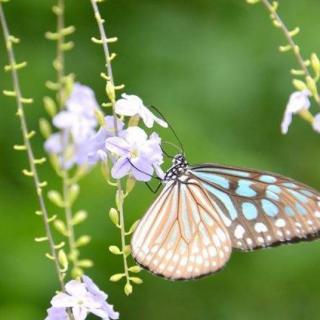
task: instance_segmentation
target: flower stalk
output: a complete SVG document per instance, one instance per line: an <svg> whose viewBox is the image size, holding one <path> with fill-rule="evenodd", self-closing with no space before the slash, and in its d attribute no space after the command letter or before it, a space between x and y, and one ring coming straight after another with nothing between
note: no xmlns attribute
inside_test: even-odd
<svg viewBox="0 0 320 320"><path fill-rule="evenodd" d="M120 230L121 244L121 248L114 246L110 246L109 249L112 253L122 255L123 259L123 273L113 275L110 279L112 281L118 281L123 278L125 278L125 282L124 291L126 295L130 295L133 290L130 274L130 272L139 272L140 268L136 266L133 266L129 268L127 259L131 252L130 245L127 244L126 240L126 236L130 235L133 231L131 227L129 232L126 233L124 211L124 200L126 195L123 190L121 179L117 179L115 186L117 190L115 202L116 202L117 210L111 208L110 217L113 222ZM116 37L108 38L105 29L104 24L105 22L101 16L98 5L101 0L90 0L100 35L100 39L93 37L92 41L97 44L102 45L105 59L106 73L101 73L101 77L106 81L106 93L110 102L101 104L106 107L111 107L114 121L115 136L118 136L119 131L115 109L116 99L116 92L123 89L125 85L115 85L115 83L112 68L112 62L116 56L116 53L110 53L108 44L118 41ZM143 283L139 277L139 283ZM110 184L114 186L114 182Z"/></svg>
<svg viewBox="0 0 320 320"><path fill-rule="evenodd" d="M74 226L86 219L86 213L83 211L78 212L75 219L73 209L73 204L79 194L79 187L77 183L86 172L84 168L79 167L76 173L71 177L69 168L64 167L63 163L67 163L69 148L66 146L63 151L61 164L52 154L50 158L56 173L61 180L62 190L60 197L61 199L60 204L53 202L64 210L65 222L58 220L55 223L55 227L61 234L67 238L68 246L68 253L67 258L71 263L71 275L74 279L80 277L83 273L82 267L88 267L92 265L91 260L79 260L79 247L86 244L91 240L88 236L83 236L78 239L75 236ZM73 88L73 74L66 74L65 69L65 52L73 49L73 41L66 42L66 37L75 32L75 26L65 26L65 0L57 0L56 5L51 9L56 16L57 20L56 32L46 32L46 39L56 41L56 56L53 62L53 66L56 72L56 82L47 81L47 87L56 92L56 102L48 96L44 98L45 107L52 119L56 114L58 110L63 112L66 102L70 95ZM71 134L67 134L66 140L69 140Z"/></svg>
<svg viewBox="0 0 320 320"><path fill-rule="evenodd" d="M32 102L32 99L25 99L22 94L18 72L27 63L17 64L13 48L13 45L19 42L19 39L10 34L4 12L2 1L0 1L0 20L3 31L6 49L8 54L9 64L5 69L11 72L13 86L13 90L4 90L4 95L16 98L17 114L20 122L23 139L23 145L19 146L15 146L15 150L21 151L26 151L30 168L23 170L23 174L32 178L34 183L39 204L40 210L36 211L36 214L42 217L44 225L46 236L34 239L38 242L48 241L50 252L45 255L53 261L62 292L65 286L64 281L66 265L64 258L63 243L57 245L54 241L50 223L55 220L55 216L50 217L48 212L43 194L43 189L47 183L41 181L38 174L37 165L45 162L45 158L37 159L35 158L30 140L34 134L34 130L30 132L28 128L24 110L24 104L28 104Z"/></svg>
<svg viewBox="0 0 320 320"><path fill-rule="evenodd" d="M279 51L283 53L292 51L300 69L291 69L291 74L294 76L300 76L304 78L303 80L294 78L292 82L295 88L300 91L309 90L316 103L320 106L320 98L316 83L319 81L320 71L320 66L319 59L315 53L311 53L310 59L306 59L302 56L300 46L295 42L294 37L300 32L300 28L297 27L292 30L288 28L278 13L278 9L279 5L278 1L272 1L272 3L268 0L247 0L247 3L252 4L261 3L268 12L269 12L271 21L275 27L281 30L287 41L287 44L279 46ZM310 111L305 109L298 113L300 117L311 124L314 124L314 117ZM309 68L310 66L314 74L311 73Z"/></svg>

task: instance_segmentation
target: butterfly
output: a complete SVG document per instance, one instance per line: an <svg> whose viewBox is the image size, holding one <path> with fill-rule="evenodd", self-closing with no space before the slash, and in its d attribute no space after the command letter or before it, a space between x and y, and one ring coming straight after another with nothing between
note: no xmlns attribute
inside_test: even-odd
<svg viewBox="0 0 320 320"><path fill-rule="evenodd" d="M132 254L137 263L155 274L171 280L185 280L197 278L216 272L223 268L229 259L233 248L245 251L318 238L320 233L320 193L307 186L286 177L273 173L214 164L189 165L181 153L174 157L172 166L166 173L163 179L165 185L161 193L140 221L131 239Z"/></svg>

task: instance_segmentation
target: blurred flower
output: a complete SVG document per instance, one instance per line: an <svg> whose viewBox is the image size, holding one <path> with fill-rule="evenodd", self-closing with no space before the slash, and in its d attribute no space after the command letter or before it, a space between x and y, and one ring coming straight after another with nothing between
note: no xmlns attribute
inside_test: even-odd
<svg viewBox="0 0 320 320"><path fill-rule="evenodd" d="M318 113L318 114L314 116L314 119L312 125L313 129L319 133L320 133L320 113Z"/></svg>
<svg viewBox="0 0 320 320"><path fill-rule="evenodd" d="M46 320L64 320L65 313L67 308L69 307L75 320L84 320L89 313L93 314L104 320L115 319L119 319L119 313L113 311L113 307L106 302L107 295L96 286L90 278L85 277L83 282L72 280L67 283L65 287L65 292L61 292L57 294L52 298L51 303L52 307L48 311L48 316ZM63 318L57 318L60 313Z"/></svg>
<svg viewBox="0 0 320 320"><path fill-rule="evenodd" d="M65 169L69 169L75 164L81 165L88 163L88 154L90 151L90 146L89 141L96 133L95 129L97 125L97 121L95 116L95 112L99 107L93 92L89 87L76 83L75 83L71 94L66 103L66 109L58 113L53 119L53 123L60 131L52 134L45 142L45 149L49 154L53 154L57 156L61 164Z"/></svg>
<svg viewBox="0 0 320 320"><path fill-rule="evenodd" d="M99 129L97 133L92 137L88 143L89 145L88 159L90 164L93 164L99 161L103 161L107 159L106 139L115 135L114 120L114 116L105 116L105 125ZM117 126L118 132L121 132L125 124L117 118Z"/></svg>
<svg viewBox="0 0 320 320"><path fill-rule="evenodd" d="M82 278L84 285L85 283L86 288L90 294L91 293L94 296L97 301L100 301L102 309L107 313L109 318L112 319L119 319L119 312L115 312L113 308L113 305L107 304L106 300L108 297L108 295L99 289L96 284L92 281L92 279L85 275L83 275Z"/></svg>
<svg viewBox="0 0 320 320"><path fill-rule="evenodd" d="M127 116L131 116L138 115L143 121L148 128L153 127L154 122L157 122L160 126L164 127L168 127L167 123L161 119L157 117L144 105L142 100L136 95L132 95L122 94L122 98L116 101L115 108L115 112L120 115Z"/></svg>
<svg viewBox="0 0 320 320"><path fill-rule="evenodd" d="M286 134L290 125L292 121L292 115L300 112L309 109L311 103L310 102L309 98L311 94L309 90L305 90L301 91L297 91L291 94L288 102L286 108L283 119L281 125L281 133Z"/></svg>
<svg viewBox="0 0 320 320"><path fill-rule="evenodd" d="M100 108L96 100L94 92L90 87L83 85L79 83L75 83L73 86L72 92L70 96L66 102L66 109L74 113L78 113L89 118L94 118L94 111Z"/></svg>
<svg viewBox="0 0 320 320"><path fill-rule="evenodd" d="M45 320L69 320L69 318L65 308L60 308L52 307L47 310L48 315Z"/></svg>
<svg viewBox="0 0 320 320"><path fill-rule="evenodd" d="M143 181L149 181L152 177L154 170L160 177L163 176L163 172L160 166L163 162L163 158L162 151L160 147L161 139L156 133L151 134L149 140L145 131L138 127L129 127L129 128L121 132L119 137L111 137L106 140L106 147L108 151L119 157L112 169L112 175L115 179L119 179L131 173L135 178L136 180Z"/></svg>

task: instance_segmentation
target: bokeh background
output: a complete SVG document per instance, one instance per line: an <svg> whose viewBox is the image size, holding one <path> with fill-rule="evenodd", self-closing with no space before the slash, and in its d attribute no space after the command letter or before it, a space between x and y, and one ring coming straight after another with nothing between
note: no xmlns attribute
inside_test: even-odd
<svg viewBox="0 0 320 320"><path fill-rule="evenodd" d="M193 163L207 161L263 169L287 175L320 189L319 161L320 157L320 137L301 119L296 118L287 136L280 135L280 124L285 105L292 90L289 69L296 63L290 54L280 55L276 47L284 42L281 34L272 26L262 6L247 6L243 0L138 0L110 0L100 8L106 18L109 36L118 36L121 40L112 47L119 54L114 66L115 80L126 83L126 92L137 94L148 104L157 105L167 117L183 141L189 161ZM110 296L110 300L121 313L121 319L141 320L256 319L316 319L319 313L320 287L320 242L305 243L246 254L235 252L224 271L198 281L175 283L142 272L144 284L138 287L130 298L125 297L121 285L108 282L109 275L121 271L121 259L108 253L107 246L119 242L119 234L107 218L107 209L113 205L113 190L104 183L97 167L81 184L82 190L77 206L91 212L88 221L79 227L78 232L92 234L93 240L81 255L94 259L96 266L87 272ZM0 120L0 271L0 319L13 320L28 320L43 319L51 297L58 288L53 266L44 256L46 245L34 243L33 238L43 234L42 221L33 213L37 206L32 183L19 173L26 165L24 154L13 151L12 145L21 141L13 100L0 96L1 115ZM42 107L42 96L49 94L43 83L55 76L51 65L55 52L54 44L44 40L44 32L55 29L55 21L50 9L54 1L29 0L25 1L13 1L5 7L10 26L14 34L22 38L22 43L15 49L20 60L28 59L29 67L21 73L24 96L34 96L35 104L27 109L30 128L37 128L39 117L45 114ZM102 49L91 43L90 37L98 34L89 1L69 0L67 4L67 23L77 26L75 37L76 47L66 58L68 71L76 73L78 81L93 87L100 102L104 99L104 84L98 75L103 68ZM319 16L320 4L318 0L281 0L281 12L290 27L299 25L303 31L298 39L303 53L320 52L319 31ZM141 216L155 197L142 183L127 200L125 210L128 224ZM58 182L49 167L42 167L41 176L49 181L52 188L58 188ZM10 75L2 73L0 80L1 90L11 87ZM43 154L43 142L39 136L33 143L38 154ZM4 66L7 58L1 41L0 62ZM169 132L162 131L163 137L175 142Z"/></svg>

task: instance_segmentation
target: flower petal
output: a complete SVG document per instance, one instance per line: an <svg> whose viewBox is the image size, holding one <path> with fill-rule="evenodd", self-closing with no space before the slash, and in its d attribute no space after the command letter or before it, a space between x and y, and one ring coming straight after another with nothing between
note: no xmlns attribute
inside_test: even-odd
<svg viewBox="0 0 320 320"><path fill-rule="evenodd" d="M119 156L123 156L129 154L130 150L130 147L128 143L123 138L117 137L111 137L107 139L105 143L106 149L110 152L117 154Z"/></svg>
<svg viewBox="0 0 320 320"><path fill-rule="evenodd" d="M118 160L117 161L112 168L111 173L113 178L116 179L120 179L129 173L131 168L130 162L129 162L127 157L123 157Z"/></svg>
<svg viewBox="0 0 320 320"><path fill-rule="evenodd" d="M148 160L141 157L139 158L137 158L131 159L132 164L131 169L131 171L136 180L140 181L144 181L144 182L148 181L152 179L152 175L154 170L152 166Z"/></svg>
<svg viewBox="0 0 320 320"><path fill-rule="evenodd" d="M132 95L122 94L122 98L116 101L115 106L115 112L120 115L127 116L132 116L138 114L139 109L142 103L142 100L138 97L134 95Z"/></svg>
<svg viewBox="0 0 320 320"><path fill-rule="evenodd" d="M71 307L75 305L74 298L69 295L65 293L61 292L57 294L51 299L51 305L54 307L58 308L62 308Z"/></svg>
<svg viewBox="0 0 320 320"><path fill-rule="evenodd" d="M72 308L72 312L74 317L74 320L85 320L88 314L88 311L84 308L79 307L81 306L76 306Z"/></svg>
<svg viewBox="0 0 320 320"><path fill-rule="evenodd" d="M320 133L320 113L318 113L318 114L314 116L314 119L312 125L313 128L316 132Z"/></svg>
<svg viewBox="0 0 320 320"><path fill-rule="evenodd" d="M68 293L73 296L82 296L87 294L86 288L84 284L79 281L75 280L72 280L68 282L65 287L67 293Z"/></svg>

